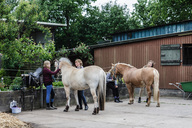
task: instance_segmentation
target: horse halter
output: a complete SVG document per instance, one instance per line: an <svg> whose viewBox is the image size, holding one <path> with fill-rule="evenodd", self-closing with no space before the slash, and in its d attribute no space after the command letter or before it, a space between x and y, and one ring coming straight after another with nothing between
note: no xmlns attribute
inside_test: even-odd
<svg viewBox="0 0 192 128"><path fill-rule="evenodd" d="M115 67L113 69L113 77L112 75L113 79L115 77L115 73L117 64L115 64Z"/></svg>
<svg viewBox="0 0 192 128"><path fill-rule="evenodd" d="M55 63L57 63L57 69L59 69L59 65L60 61L59 60L55 60Z"/></svg>

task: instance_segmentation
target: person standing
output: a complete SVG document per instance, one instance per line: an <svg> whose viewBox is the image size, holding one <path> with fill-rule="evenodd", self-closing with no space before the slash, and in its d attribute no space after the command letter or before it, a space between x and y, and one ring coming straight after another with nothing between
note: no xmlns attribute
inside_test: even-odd
<svg viewBox="0 0 192 128"><path fill-rule="evenodd" d="M155 63L154 61L150 60L149 60L147 64L148 65L143 66L143 68L152 67L154 67ZM141 96L143 92L145 87L141 87L143 88L140 88L139 95L138 103L141 103ZM148 102L148 98L147 97L146 102Z"/></svg>
<svg viewBox="0 0 192 128"><path fill-rule="evenodd" d="M84 110L88 110L88 107L86 99L84 95L84 90L78 90L78 97L80 108L80 109L84 109L82 107L82 100L85 106ZM81 59L77 59L76 58L75 63L76 68L80 69L83 68L83 63Z"/></svg>
<svg viewBox="0 0 192 128"><path fill-rule="evenodd" d="M114 80L111 75L110 70L107 74L106 79L107 83L107 87L111 89L112 89L114 100L114 102L118 103L121 102L123 102L119 100L119 94L117 80Z"/></svg>
<svg viewBox="0 0 192 128"><path fill-rule="evenodd" d="M54 72L53 73L50 69L51 66L50 61L44 61L43 70L43 81L44 85L46 88L46 106L47 104L46 110L51 110L58 109L53 105L54 99L55 94L53 88L53 83L52 85L53 80L52 75L56 75L60 70L61 69L58 69ZM50 101L50 95L51 97L51 104Z"/></svg>

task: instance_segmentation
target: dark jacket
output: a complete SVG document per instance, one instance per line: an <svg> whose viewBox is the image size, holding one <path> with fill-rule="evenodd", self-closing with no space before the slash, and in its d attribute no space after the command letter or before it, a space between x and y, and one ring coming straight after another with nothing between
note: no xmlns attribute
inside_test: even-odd
<svg viewBox="0 0 192 128"><path fill-rule="evenodd" d="M56 75L60 70L61 69L58 69L54 72L53 72L50 70L46 68L43 68L43 80L44 86L51 85L52 85L53 79L52 80L52 75Z"/></svg>

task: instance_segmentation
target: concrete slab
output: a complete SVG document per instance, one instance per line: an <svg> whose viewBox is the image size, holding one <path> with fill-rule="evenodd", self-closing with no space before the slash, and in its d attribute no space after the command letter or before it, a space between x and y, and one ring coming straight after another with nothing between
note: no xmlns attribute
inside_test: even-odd
<svg viewBox="0 0 192 128"><path fill-rule="evenodd" d="M185 100L179 97L160 97L161 107L156 107L156 103L152 102L150 107L145 107L146 103L145 102L139 103L136 102L132 105L128 105L128 99L124 99L122 103L106 102L106 107L105 111L100 111L99 115L92 115L93 108L93 104L88 104L90 110L86 111L82 110L78 112L74 111L75 106L71 106L68 112L63 112L64 106L60 107L56 110L43 110L25 111L18 114L13 114L18 118L23 121L33 123L35 128L87 128L128 128L175 128L192 127L192 100ZM135 100L139 99L136 96ZM142 99L146 99L143 96Z"/></svg>

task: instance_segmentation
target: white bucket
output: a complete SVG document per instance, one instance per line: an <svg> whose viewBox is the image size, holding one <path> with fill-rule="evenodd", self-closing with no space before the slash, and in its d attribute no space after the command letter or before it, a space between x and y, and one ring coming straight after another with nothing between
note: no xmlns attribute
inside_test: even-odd
<svg viewBox="0 0 192 128"><path fill-rule="evenodd" d="M12 107L14 108L10 108L12 109L12 113L20 113L21 112L21 108L19 107Z"/></svg>

